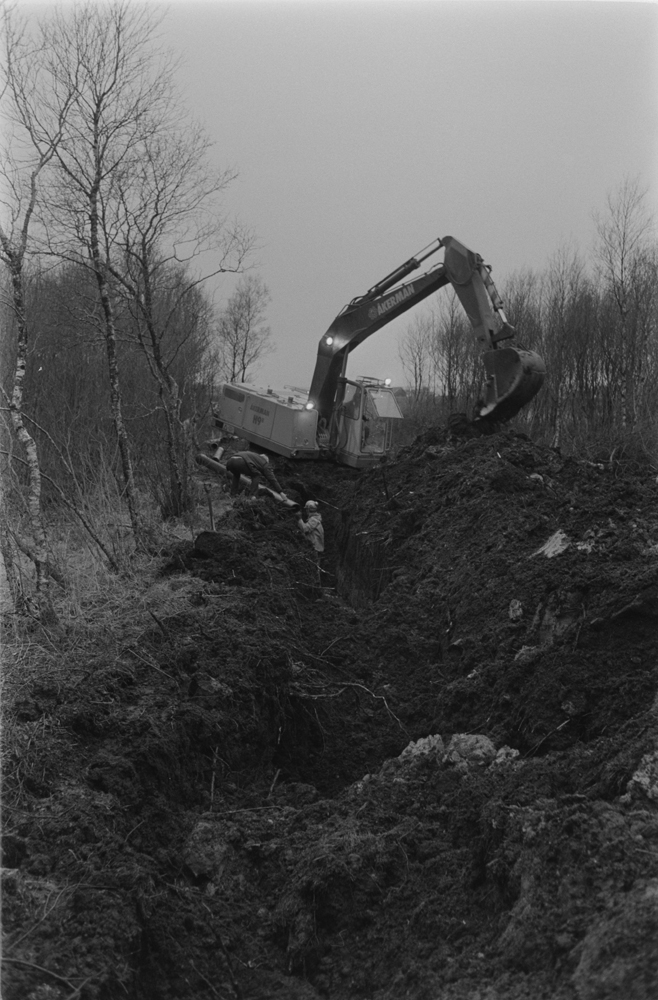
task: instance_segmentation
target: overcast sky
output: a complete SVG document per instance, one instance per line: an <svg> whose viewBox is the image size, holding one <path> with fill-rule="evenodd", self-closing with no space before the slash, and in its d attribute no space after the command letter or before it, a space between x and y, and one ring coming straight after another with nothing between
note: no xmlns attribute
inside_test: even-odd
<svg viewBox="0 0 658 1000"><path fill-rule="evenodd" d="M173 0L163 26L164 42L183 58L178 80L191 108L215 140L218 165L238 168L240 178L230 187L225 204L257 232L259 272L273 295L267 316L278 350L262 364L257 382L274 385L310 383L319 338L346 302L361 293L438 236L452 234L486 258L499 285L516 269L544 269L551 255L568 242L589 250L593 237L592 211L604 209L606 197L626 176L637 177L650 188L649 205L658 209L658 5L654 3L580 2L451 2L447 0L346 2L200 2ZM402 379L396 341L414 317L411 311L359 347L350 358L349 373ZM213 287L218 305L233 288L227 277Z"/></svg>

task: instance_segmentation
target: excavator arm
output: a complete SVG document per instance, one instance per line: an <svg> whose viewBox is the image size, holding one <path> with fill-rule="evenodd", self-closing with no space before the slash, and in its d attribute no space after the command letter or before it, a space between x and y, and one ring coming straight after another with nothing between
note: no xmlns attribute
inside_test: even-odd
<svg viewBox="0 0 658 1000"><path fill-rule="evenodd" d="M545 369L542 359L534 353L513 348L498 349L499 342L514 337L514 330L507 322L499 296L489 272L481 257L450 236L435 241L417 256L410 259L344 308L321 338L307 406L317 409L320 416L329 419L335 402L339 379L344 373L349 353L379 329L445 285L452 284L472 326L474 335L484 352L483 359L487 376L485 400L475 419L508 420L533 398L543 383ZM441 248L445 249L444 262L406 283L398 284Z"/></svg>

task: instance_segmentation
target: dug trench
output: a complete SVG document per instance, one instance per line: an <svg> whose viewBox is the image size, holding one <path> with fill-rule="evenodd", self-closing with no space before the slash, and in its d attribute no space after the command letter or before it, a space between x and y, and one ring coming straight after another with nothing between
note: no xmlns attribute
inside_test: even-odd
<svg viewBox="0 0 658 1000"><path fill-rule="evenodd" d="M327 466L282 464L277 472L290 495L321 498L328 547L319 573L291 514L268 500L227 503L213 531L170 548L138 607L91 649L73 628L14 699L6 779L3 899L7 931L4 995L9 999L158 1000L369 998L373 1000L654 1000L658 993L658 489L651 469L572 460L510 431L464 440L437 428L385 466L359 475ZM171 613L161 613L164 590L171 596Z"/></svg>

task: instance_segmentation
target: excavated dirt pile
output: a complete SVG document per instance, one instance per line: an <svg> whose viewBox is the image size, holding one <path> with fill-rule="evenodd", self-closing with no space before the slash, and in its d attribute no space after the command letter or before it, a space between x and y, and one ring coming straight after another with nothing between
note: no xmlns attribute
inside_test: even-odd
<svg viewBox="0 0 658 1000"><path fill-rule="evenodd" d="M171 549L125 628L99 640L92 657L76 632L60 637L57 659L43 646L43 671L13 690L5 782L4 904L7 938L4 994L8 999L263 1000L353 1000L656 1000L658 985L658 490L652 470L569 460L510 431L462 440L437 429L418 440L395 461L363 475L326 466L282 463L276 472L290 496L320 498L328 541L320 574L291 514L268 499L227 505L215 528ZM172 613L153 612L148 594L171 594Z"/></svg>

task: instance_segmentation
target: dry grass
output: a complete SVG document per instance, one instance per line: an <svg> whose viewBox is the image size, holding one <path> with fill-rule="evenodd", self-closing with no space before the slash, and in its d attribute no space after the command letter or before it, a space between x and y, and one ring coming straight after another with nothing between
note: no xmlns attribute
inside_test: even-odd
<svg viewBox="0 0 658 1000"><path fill-rule="evenodd" d="M164 554L174 545L192 538L192 522L162 522L156 509L143 503L154 543L150 553L135 550L122 505L110 501L102 492L88 502L87 512L96 530L117 558L122 570L114 573L103 553L77 519L65 511L48 525L51 560L62 572L63 584L49 581L54 618L50 625L38 619L23 600L16 611L11 603L0 609L2 725L1 761L5 792L20 806L27 788L49 783L43 768L52 769L66 752L56 720L47 706L58 701L79 684L101 683L105 673L132 669L125 655L128 648L139 647L145 634L176 616L189 613L204 584L187 573L161 576ZM14 569L22 593L33 593L34 567L20 551L16 549ZM193 521L197 532L209 528L209 512L205 495ZM216 515L220 515L229 505L218 488L212 488ZM30 717L35 700L44 704L41 716L33 721ZM24 527L16 521L15 531Z"/></svg>
<svg viewBox="0 0 658 1000"><path fill-rule="evenodd" d="M98 510L98 515L106 518L106 538L113 539L114 551L123 554L123 573L112 572L101 552L79 523L63 517L48 527L52 558L63 571L64 585L51 582L51 595L56 624L46 626L26 611L3 610L0 615L2 671L2 760L5 779L11 774L13 787L17 779L20 788L26 777L41 780L36 771L49 758L54 761L61 749L49 712L36 722L19 721L20 705L34 699L34 691L57 693L89 675L89 670L104 669L103 664L117 663L127 647L139 642L144 633L156 627L154 618L161 622L190 609L192 599L202 585L188 574L161 577L162 556L135 552L120 518L121 511L114 511L114 520L109 519L110 509ZM190 538L187 525L152 522L162 552L170 544ZM16 553L21 585L26 589L33 587L33 567L23 555ZM207 527L199 510L200 529Z"/></svg>
<svg viewBox="0 0 658 1000"><path fill-rule="evenodd" d="M118 499L98 491L85 500L85 516L119 568L119 572L114 571L101 550L81 523L67 511L61 512L47 526L50 559L62 574L63 584L50 581L51 596L55 612L62 626L67 629L73 624L91 619L100 624L103 619L112 618L116 621L117 612L129 614L135 599L135 592L141 593L149 585L161 563L160 553L173 543L192 540L195 534L209 527L209 514L206 499L183 521L163 522L155 505L145 497L141 498L141 512L150 541L149 552L137 551L126 512ZM34 584L34 568L29 559L18 550L11 553L20 590L25 594L31 594ZM10 614L4 614L5 642L15 633L15 622ZM219 517L227 505L220 497L214 497L215 511ZM20 532L23 526L16 524L16 531Z"/></svg>

